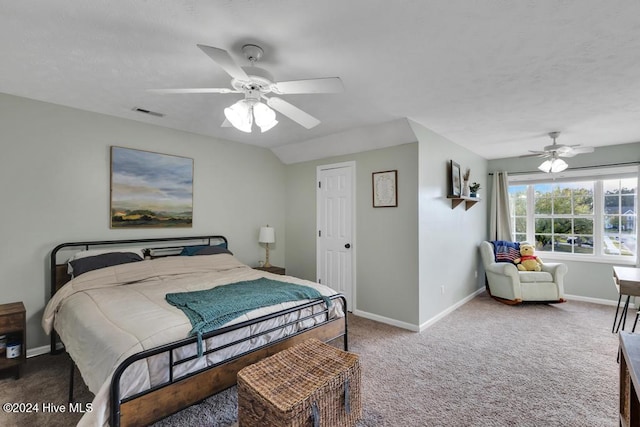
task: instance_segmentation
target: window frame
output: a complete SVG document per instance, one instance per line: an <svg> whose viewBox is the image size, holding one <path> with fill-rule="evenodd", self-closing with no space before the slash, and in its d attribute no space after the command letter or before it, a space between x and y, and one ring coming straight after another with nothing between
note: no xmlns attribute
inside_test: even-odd
<svg viewBox="0 0 640 427"><path fill-rule="evenodd" d="M630 265L640 264L640 227L638 223L640 216L637 208L635 216L636 242L636 256L612 255L605 255L603 248L605 207L604 202L604 186L603 181L616 179L635 178L638 182L636 186L636 208L640 207L640 166L624 166L622 167L600 168L587 168L575 170L569 170L555 174L543 174L537 173L510 175L508 181L509 189L513 186L526 186L526 234L528 242L535 242L535 223L536 219L535 208L534 185L539 184L550 184L564 182L592 181L594 185L593 202L593 254L582 254L562 252L540 252L545 259L564 261L575 261ZM516 235L514 222L512 226L512 239ZM515 212L510 212L511 221L516 218ZM578 215L572 214L571 218L578 218Z"/></svg>

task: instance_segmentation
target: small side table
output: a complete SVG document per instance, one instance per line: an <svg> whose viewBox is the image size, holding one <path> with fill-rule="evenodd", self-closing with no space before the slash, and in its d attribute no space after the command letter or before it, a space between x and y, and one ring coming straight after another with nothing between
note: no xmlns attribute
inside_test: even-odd
<svg viewBox="0 0 640 427"><path fill-rule="evenodd" d="M13 302L15 303L0 304L0 335L7 335L8 343L12 341L19 341L21 345L21 349L20 356L16 358L6 358L6 351L0 358L0 370L12 369L16 370L15 378L19 379L22 367L26 362L26 311L23 302Z"/></svg>
<svg viewBox="0 0 640 427"><path fill-rule="evenodd" d="M254 267L254 269L264 271L266 271L270 273L281 275L286 275L285 271L286 271L284 267L270 266L272 267Z"/></svg>

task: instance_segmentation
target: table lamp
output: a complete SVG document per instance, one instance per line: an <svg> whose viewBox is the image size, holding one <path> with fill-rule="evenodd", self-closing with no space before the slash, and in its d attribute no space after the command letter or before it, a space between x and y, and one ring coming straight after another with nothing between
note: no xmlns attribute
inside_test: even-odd
<svg viewBox="0 0 640 427"><path fill-rule="evenodd" d="M274 228L267 225L267 226L260 228L259 239L259 243L264 243L266 246L266 258L265 262L264 267L268 268L272 266L269 261L269 244L275 242L275 235Z"/></svg>

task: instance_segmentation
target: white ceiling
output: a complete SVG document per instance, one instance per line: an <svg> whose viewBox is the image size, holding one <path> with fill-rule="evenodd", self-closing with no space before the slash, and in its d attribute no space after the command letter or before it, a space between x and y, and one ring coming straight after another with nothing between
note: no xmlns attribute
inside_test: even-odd
<svg viewBox="0 0 640 427"><path fill-rule="evenodd" d="M600 146L640 141L640 2L636 0L515 0L127 0L41 0L19 1L0 0L0 92L275 149L290 144L320 142L329 135L377 125L407 117L488 159L520 155L549 144L548 131L562 130L558 143ZM342 94L286 95L281 97L323 121L310 131L279 115L280 123L268 133L245 134L232 128L221 128L224 108L242 97L238 94L159 95L147 92L147 88L229 87L230 77L195 45L199 43L228 50L240 65L249 65L239 49L246 43L262 45L266 55L258 64L272 73L277 81L340 76L347 90ZM166 114L160 119L131 111L134 106Z"/></svg>

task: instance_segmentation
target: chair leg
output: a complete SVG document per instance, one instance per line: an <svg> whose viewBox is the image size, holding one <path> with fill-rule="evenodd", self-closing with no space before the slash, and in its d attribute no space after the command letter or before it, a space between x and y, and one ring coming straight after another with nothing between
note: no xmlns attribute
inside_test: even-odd
<svg viewBox="0 0 640 427"><path fill-rule="evenodd" d="M623 331L626 323L626 317L628 309L630 298L630 296L627 296L627 298L618 322L618 325L615 332L618 333L622 324L622 329Z"/></svg>
<svg viewBox="0 0 640 427"><path fill-rule="evenodd" d="M635 331L640 314L640 308L637 312L634 322L633 328L632 329L632 333L635 332Z"/></svg>
<svg viewBox="0 0 640 427"><path fill-rule="evenodd" d="M619 297L615 315L612 327L612 333L614 333L615 332L616 324L619 312L621 299L622 298L622 294L619 294Z"/></svg>

